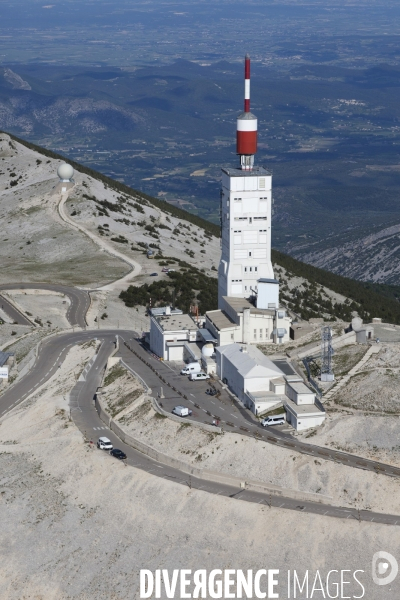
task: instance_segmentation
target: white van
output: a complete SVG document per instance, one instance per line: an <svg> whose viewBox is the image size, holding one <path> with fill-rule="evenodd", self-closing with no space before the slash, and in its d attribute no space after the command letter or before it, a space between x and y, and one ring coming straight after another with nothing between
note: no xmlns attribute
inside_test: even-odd
<svg viewBox="0 0 400 600"><path fill-rule="evenodd" d="M186 407L180 406L176 406L172 411L172 413L178 416L183 417L190 416L192 413L192 411Z"/></svg>
<svg viewBox="0 0 400 600"><path fill-rule="evenodd" d="M199 373L201 370L200 364L197 362L193 362L191 363L190 363L185 367L181 370L181 375L189 375L193 373Z"/></svg>
<svg viewBox="0 0 400 600"><path fill-rule="evenodd" d="M189 376L189 380L191 381L195 381L206 380L210 379L210 376L207 374L201 371L197 373L191 373Z"/></svg>
<svg viewBox="0 0 400 600"><path fill-rule="evenodd" d="M113 446L110 440L106 437L101 437L98 439L97 446L98 448L104 450L108 450L108 451L113 449Z"/></svg>
<svg viewBox="0 0 400 600"><path fill-rule="evenodd" d="M281 415L274 415L266 418L261 421L261 425L264 427L275 425L280 425L286 423L285 418L283 414L279 414Z"/></svg>

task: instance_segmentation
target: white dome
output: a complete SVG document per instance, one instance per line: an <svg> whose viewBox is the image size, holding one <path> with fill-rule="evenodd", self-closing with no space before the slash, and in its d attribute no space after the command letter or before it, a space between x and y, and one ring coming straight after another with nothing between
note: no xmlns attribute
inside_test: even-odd
<svg viewBox="0 0 400 600"><path fill-rule="evenodd" d="M214 347L212 343L206 343L202 348L202 352L203 356L207 357L211 357L214 353Z"/></svg>
<svg viewBox="0 0 400 600"><path fill-rule="evenodd" d="M73 177L74 171L73 167L70 165L66 163L62 163L58 168L57 173L60 179L63 180L69 180Z"/></svg>
<svg viewBox="0 0 400 600"><path fill-rule="evenodd" d="M363 320L359 317L354 317L352 320L352 327L353 331L358 331L362 328L363 322Z"/></svg>

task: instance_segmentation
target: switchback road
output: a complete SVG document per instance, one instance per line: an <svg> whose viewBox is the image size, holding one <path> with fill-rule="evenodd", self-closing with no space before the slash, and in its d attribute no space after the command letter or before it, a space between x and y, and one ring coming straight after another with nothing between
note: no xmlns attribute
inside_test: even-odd
<svg viewBox="0 0 400 600"><path fill-rule="evenodd" d="M394 525L400 525L400 516L334 506L269 494L243 489L195 478L159 462L153 460L123 443L100 419L95 409L93 400L108 358L115 345L117 334L122 342L132 343L132 332L124 330L95 331L86 331L63 334L49 338L42 343L35 365L27 375L0 397L0 417L33 393L55 373L71 347L75 344L97 338L103 342L94 362L86 374L86 380L76 384L71 394L71 414L76 424L88 439L105 435L110 438L114 445L124 451L128 457L128 464L153 474L187 486L220 495L255 503L340 518L361 520ZM137 369L141 361L134 355L136 359L128 361Z"/></svg>
<svg viewBox="0 0 400 600"><path fill-rule="evenodd" d="M46 290L62 293L69 297L70 303L66 316L69 322L73 326L85 327L87 323L85 317L90 304L90 298L87 291L72 287L42 283L10 283L0 285L0 291L33 289ZM16 310L12 304L5 298L1 295L0 304L4 304L4 310L13 320L22 325L31 325L31 323L20 311Z"/></svg>
<svg viewBox="0 0 400 600"><path fill-rule="evenodd" d="M104 366L114 346L113 339L107 336L93 364L87 374L85 382L78 382L72 392L71 400L73 407L72 412L73 420L87 439L93 439L95 443L98 437L105 436L109 438L114 446L122 450L127 456L127 464L157 476L191 488L235 499L271 507L275 507L344 519L353 519L391 525L400 525L400 516L334 506L315 502L297 500L293 498L254 491L205 480L188 475L163 463L155 461L122 442L100 419L95 408L92 400L103 373ZM110 455L110 460L115 460Z"/></svg>

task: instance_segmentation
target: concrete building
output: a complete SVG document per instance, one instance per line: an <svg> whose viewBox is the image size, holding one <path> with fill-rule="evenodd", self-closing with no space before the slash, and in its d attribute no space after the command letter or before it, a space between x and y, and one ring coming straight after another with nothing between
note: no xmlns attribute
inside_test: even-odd
<svg viewBox="0 0 400 600"><path fill-rule="evenodd" d="M286 378L286 398L284 404L286 411L287 421L295 429L299 431L318 426L322 424L326 417L325 410L320 402L316 398L315 394L304 382Z"/></svg>
<svg viewBox="0 0 400 600"><path fill-rule="evenodd" d="M259 279L274 279L271 257L271 206L272 198L271 194L272 174L261 167L246 172L239 168L222 169L221 217L222 221L222 250L218 276L219 284L219 306L223 296L236 297L247 297L256 296Z"/></svg>
<svg viewBox="0 0 400 600"><path fill-rule="evenodd" d="M217 341L217 346L223 346L234 342L238 343L253 344L283 343L289 341L290 324L291 320L284 308L259 309L246 298L229 297L223 296L220 301L220 310L206 312L205 326Z"/></svg>
<svg viewBox="0 0 400 600"><path fill-rule="evenodd" d="M302 337L314 331L315 331L315 329L312 325L305 321L301 321L303 322L292 323L290 329L290 338L293 340L297 340Z"/></svg>
<svg viewBox="0 0 400 600"><path fill-rule="evenodd" d="M15 357L14 353L11 353L0 351L0 386L4 381L8 380L9 374L10 369L14 366L15 362Z"/></svg>
<svg viewBox="0 0 400 600"><path fill-rule="evenodd" d="M315 400L315 393L306 385L302 381L298 382L290 382L286 382L285 390L286 396L297 405L306 405L313 404Z"/></svg>
<svg viewBox="0 0 400 600"><path fill-rule="evenodd" d="M326 414L321 404L321 409L315 403L309 404L298 405L290 400L285 400L286 417L287 421L295 430L300 431L321 425L326 418Z"/></svg>
<svg viewBox="0 0 400 600"><path fill-rule="evenodd" d="M362 319L359 317L354 317L348 330L346 331L354 331L356 334L356 343L366 343L374 338L374 328L373 324L364 324Z"/></svg>
<svg viewBox="0 0 400 600"><path fill-rule="evenodd" d="M150 316L150 348L152 352L164 360L175 361L184 361L185 345L196 342L198 333L198 326L189 315L183 314L166 314Z"/></svg>
<svg viewBox="0 0 400 600"><path fill-rule="evenodd" d="M259 415L282 403L284 394L284 385L283 372L267 357L255 347L237 344L230 344L225 346L216 348L216 359L217 375L239 399L246 406L255 414Z"/></svg>
<svg viewBox="0 0 400 600"><path fill-rule="evenodd" d="M247 343L281 343L289 340L290 320L283 308L279 310L279 282L274 277L271 259L272 174L266 168L254 166L254 156L257 150L257 119L250 111L250 58L246 54L245 63L245 88L244 111L237 119L237 152L240 164L237 168L222 168L221 210L221 257L218 273L218 310L210 312L206 324L223 345L232 341Z"/></svg>

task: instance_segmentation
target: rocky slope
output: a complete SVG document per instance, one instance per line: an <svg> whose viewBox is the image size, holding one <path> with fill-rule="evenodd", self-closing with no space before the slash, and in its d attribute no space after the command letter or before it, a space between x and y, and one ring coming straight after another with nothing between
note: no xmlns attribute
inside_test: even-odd
<svg viewBox="0 0 400 600"><path fill-rule="evenodd" d="M343 238L351 236L343 236L338 246L331 240L327 249L324 244L317 244L303 247L299 246L293 249L291 253L301 260L318 267L326 269L335 273L359 280L398 285L400 281L400 224L396 223L392 226L379 229L362 237L356 237L347 241Z"/></svg>
<svg viewBox="0 0 400 600"><path fill-rule="evenodd" d="M370 577L371 561L373 553L383 548L397 557L399 548L397 527L332 518L275 508L212 495L123 465L104 452L89 449L83 442L82 436L68 419L67 404L63 396L74 383L74 373L95 349L83 346L71 352L57 376L32 398L3 418L0 424L0 543L3 549L0 571L0 597L5 600L32 598L43 600L135 600L139 598L139 569L231 569L254 570L272 568L280 570L280 598L288 597L285 587L288 569L295 569L303 577L306 570L320 569L323 580L331 569L363 569L359 576L366 590L366 597L378 600L398 598L399 584L395 581L390 590L374 585ZM249 443L240 442L242 453L228 448L224 440L225 462L230 459L243 463L253 455ZM355 504L363 507L365 499L354 484ZM349 595L359 596L362 588L349 585L345 587ZM264 462L268 464L268 450L263 448ZM283 461L277 471L287 470ZM391 494L391 503L395 502L396 492ZM387 480L389 488L396 484Z"/></svg>

